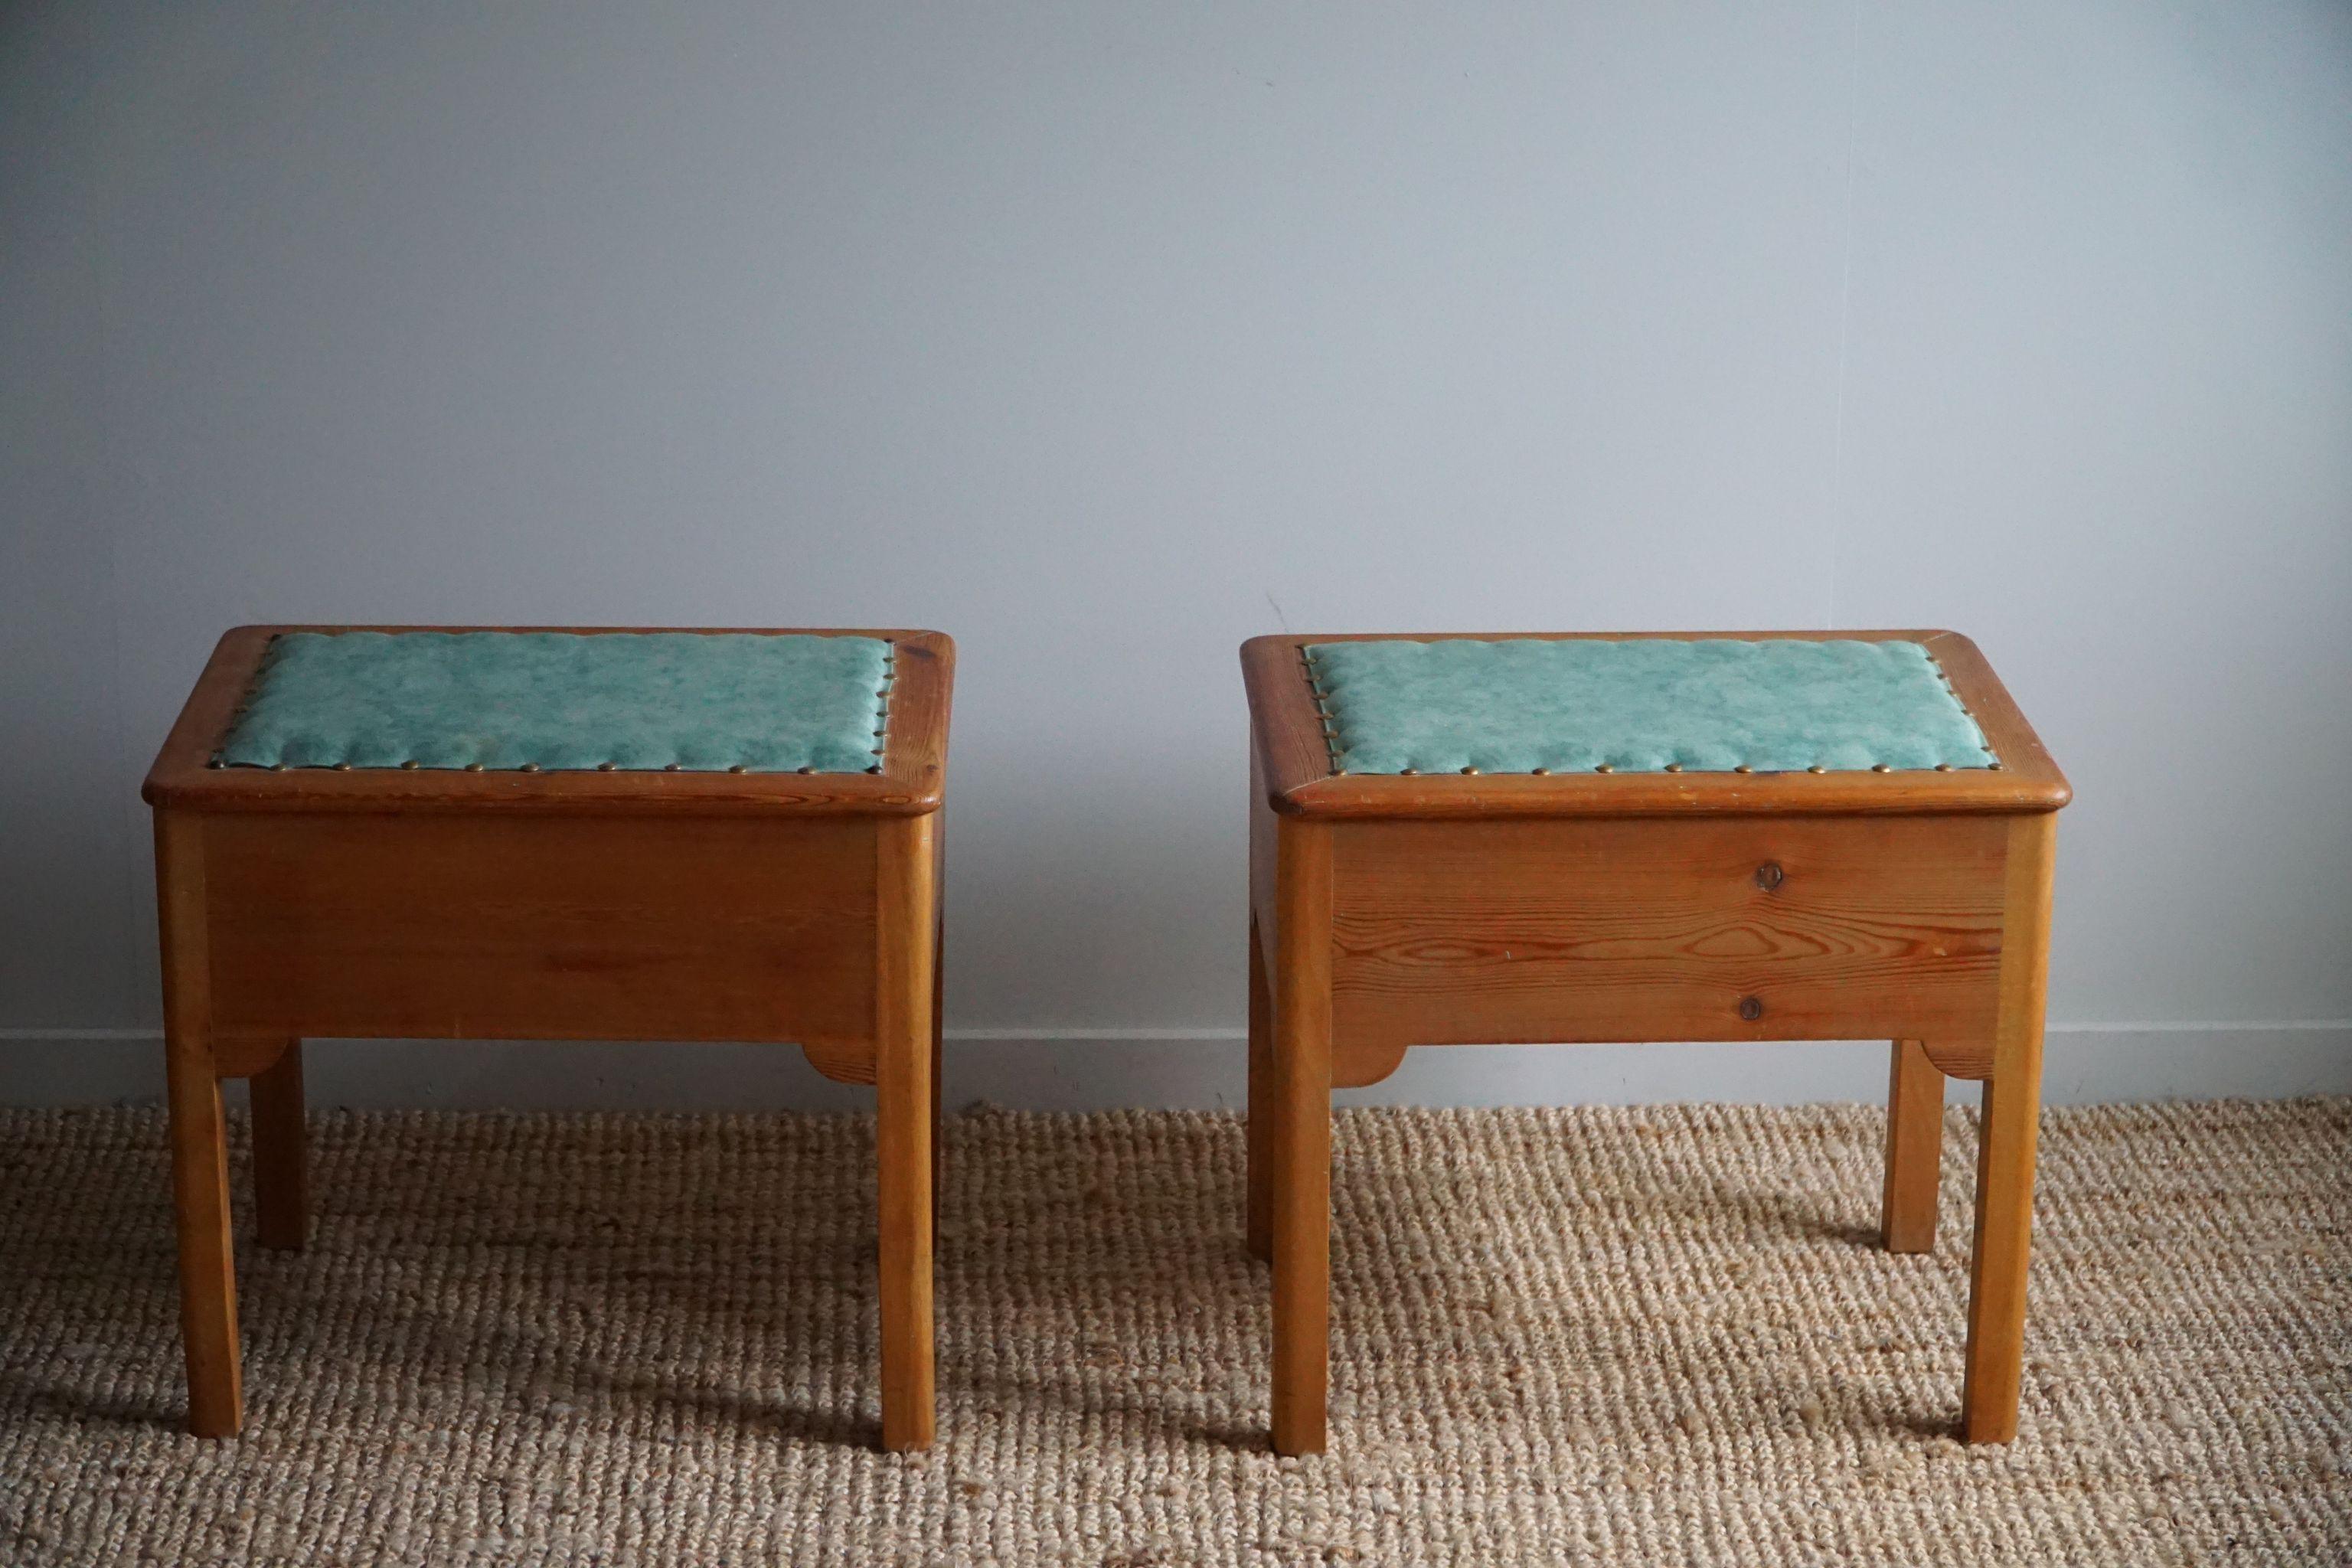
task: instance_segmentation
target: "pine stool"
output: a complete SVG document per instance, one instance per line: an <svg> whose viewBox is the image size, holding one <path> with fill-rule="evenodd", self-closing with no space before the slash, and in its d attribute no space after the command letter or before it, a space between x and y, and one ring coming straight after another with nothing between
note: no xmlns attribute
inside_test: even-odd
<svg viewBox="0 0 2352 1568"><path fill-rule="evenodd" d="M1253 723L1248 1240L1274 1267L1273 1446L1292 1455L1325 1447L1328 1312L1330 1089L1383 1079L1412 1045L1885 1037L1895 1041L1882 1224L1892 1250L1926 1251L1933 1241L1944 1077L1984 1081L1962 1428L1970 1441L2006 1442L2016 1430L2055 815L2070 788L1974 645L1948 631L1607 637L1256 637L1242 649Z"/></svg>
<svg viewBox="0 0 2352 1568"><path fill-rule="evenodd" d="M927 1446L934 1422L931 1281L937 1088L939 830L953 656L950 640L932 632L678 632L249 626L222 638L144 784L155 817L172 1153L192 1431L231 1436L242 1426L241 1375L219 1079L250 1077L258 1232L264 1246L299 1247L305 1230L301 1037L792 1041L828 1077L877 1088L882 1438L893 1449Z"/></svg>

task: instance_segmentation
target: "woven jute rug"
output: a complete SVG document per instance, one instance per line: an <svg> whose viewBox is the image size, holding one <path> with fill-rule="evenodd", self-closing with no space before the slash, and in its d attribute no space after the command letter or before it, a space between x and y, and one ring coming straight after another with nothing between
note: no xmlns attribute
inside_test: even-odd
<svg viewBox="0 0 2352 1568"><path fill-rule="evenodd" d="M1941 1237L1933 1257L1890 1257L1874 1246L1881 1116L1866 1108L1344 1112L1337 1134L1332 1453L1303 1461L1268 1454L1267 1280L1242 1248L1243 1131L1230 1115L969 1113L950 1120L939 1288L940 1440L927 1457L878 1453L870 1123L855 1118L331 1114L313 1120L317 1217L307 1254L242 1251L249 1416L241 1442L184 1437L163 1124L152 1111L0 1112L0 1563L2352 1563L2352 1100L2054 1110L2045 1119L2021 1437L2006 1449L1956 1443L1972 1130L1957 1110L1948 1129Z"/></svg>

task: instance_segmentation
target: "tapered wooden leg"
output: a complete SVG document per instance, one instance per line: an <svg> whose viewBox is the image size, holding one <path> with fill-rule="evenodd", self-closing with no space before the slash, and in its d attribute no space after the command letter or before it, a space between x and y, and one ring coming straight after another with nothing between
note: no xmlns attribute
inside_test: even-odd
<svg viewBox="0 0 2352 1568"><path fill-rule="evenodd" d="M167 1037L167 1084L183 1326L189 1386L189 1429L198 1436L231 1436L239 1432L242 1420L241 1369L225 1123L218 1082L205 1039L183 1033Z"/></svg>
<svg viewBox="0 0 2352 1568"><path fill-rule="evenodd" d="M1329 1291L1331 1027L1330 953L1331 869L1328 827L1286 820L1281 825L1277 884L1278 952L1274 991L1270 1127L1274 1345L1272 1405L1273 1447L1284 1456L1319 1453L1326 1447Z"/></svg>
<svg viewBox="0 0 2352 1568"><path fill-rule="evenodd" d="M1944 1079L1917 1040L1897 1040L1892 1046L1882 1226L1885 1247L1894 1253L1932 1252L1937 1226Z"/></svg>
<svg viewBox="0 0 2352 1568"><path fill-rule="evenodd" d="M1272 1256L1272 1128L1275 1112L1273 1077L1273 1009L1258 923L1254 917L1249 924L1249 973L1246 1138L1246 1247L1252 1257L1269 1261Z"/></svg>
<svg viewBox="0 0 2352 1568"><path fill-rule="evenodd" d="M297 1252L306 1244L308 1186L301 1042L289 1042L274 1064L250 1078L251 1129L258 1240L265 1247Z"/></svg>
<svg viewBox="0 0 2352 1568"><path fill-rule="evenodd" d="M2046 947L2055 816L2016 818L2010 833L1999 1011L1992 1071L1983 1089L1963 1402L1963 1435L1969 1442L2008 1442L2017 1432L2046 980Z"/></svg>
<svg viewBox="0 0 2352 1568"><path fill-rule="evenodd" d="M877 1081L883 1443L891 1451L927 1448L934 1436L932 1141L935 1110L931 1083L935 1047L931 1020L936 943L931 816L887 822L877 828L880 918L877 922Z"/></svg>
<svg viewBox="0 0 2352 1568"><path fill-rule="evenodd" d="M200 821L158 811L155 825L164 1001L168 1114L184 1339L189 1389L189 1430L198 1436L234 1436L242 1426L242 1388L225 1121L210 1031L210 987Z"/></svg>

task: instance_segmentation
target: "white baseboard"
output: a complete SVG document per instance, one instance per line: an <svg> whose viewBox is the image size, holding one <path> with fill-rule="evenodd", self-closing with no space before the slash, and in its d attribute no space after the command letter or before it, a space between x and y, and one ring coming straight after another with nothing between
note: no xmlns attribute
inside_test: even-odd
<svg viewBox="0 0 2352 1568"><path fill-rule="evenodd" d="M792 1047L524 1042L319 1041L308 1052L305 1075L313 1105L365 1108L700 1110L853 1110L870 1105L870 1091L822 1080ZM1778 1103L1879 1100L1885 1092L1886 1045L1877 1041L1794 1044L1449 1047L1416 1049L1382 1085L1341 1094L1342 1103L1481 1105L1720 1101ZM1244 1037L1238 1029L1098 1030L990 1028L950 1032L944 1092L951 1106L981 1100L1023 1109L1073 1110L1118 1107L1236 1108L1244 1100ZM2051 1103L2352 1093L2352 1020L2279 1023L2053 1025L2045 1053L2044 1096ZM157 1101L163 1090L160 1037L150 1030L0 1029L0 1104L39 1106Z"/></svg>

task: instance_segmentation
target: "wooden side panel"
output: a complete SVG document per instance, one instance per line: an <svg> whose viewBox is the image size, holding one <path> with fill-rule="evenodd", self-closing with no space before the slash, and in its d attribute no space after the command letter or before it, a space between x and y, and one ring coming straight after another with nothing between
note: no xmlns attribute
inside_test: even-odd
<svg viewBox="0 0 2352 1568"><path fill-rule="evenodd" d="M308 815L224 815L205 818L215 1017L222 1033L367 1037L870 1041L874 1033L875 820Z"/></svg>
<svg viewBox="0 0 2352 1568"><path fill-rule="evenodd" d="M1997 1010L2007 819L1948 816L1931 818L1773 818L1341 823L1335 825L1335 1036L1360 1051L1374 1045L1892 1037L1948 1042L1950 1060L1990 1049Z"/></svg>

